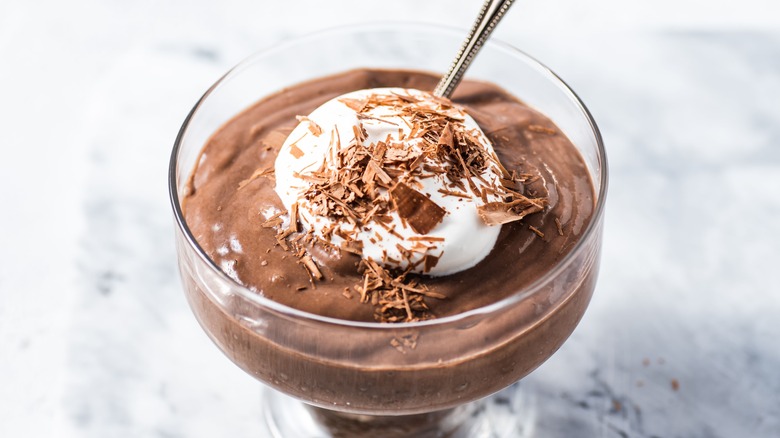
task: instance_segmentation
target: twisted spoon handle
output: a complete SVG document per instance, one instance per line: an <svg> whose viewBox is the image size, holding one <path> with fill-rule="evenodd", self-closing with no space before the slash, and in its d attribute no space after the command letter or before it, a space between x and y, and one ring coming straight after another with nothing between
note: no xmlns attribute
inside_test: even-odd
<svg viewBox="0 0 780 438"><path fill-rule="evenodd" d="M447 74L443 77L437 85L433 93L436 96L449 98L454 90L460 82L465 72L474 58L498 23L512 4L514 0L486 0L476 20L473 25L467 38L461 47Z"/></svg>

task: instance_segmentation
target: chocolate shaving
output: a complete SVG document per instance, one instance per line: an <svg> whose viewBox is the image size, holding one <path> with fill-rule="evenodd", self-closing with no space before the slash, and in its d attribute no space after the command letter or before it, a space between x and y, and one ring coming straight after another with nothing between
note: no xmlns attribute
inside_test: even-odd
<svg viewBox="0 0 780 438"><path fill-rule="evenodd" d="M278 244L287 252L290 248L285 239L285 238L286 237L281 234L277 233L276 238Z"/></svg>
<svg viewBox="0 0 780 438"><path fill-rule="evenodd" d="M358 119L363 120L372 120L392 125L397 126L399 125L395 123L390 121L375 117L364 114L359 112L358 115Z"/></svg>
<svg viewBox="0 0 780 438"><path fill-rule="evenodd" d="M447 122L442 131L438 140L437 145L440 146L446 146L450 148L454 148L454 136L452 126L450 122Z"/></svg>
<svg viewBox="0 0 780 438"><path fill-rule="evenodd" d="M238 190L242 189L242 188L253 181L257 178L272 175L274 174L274 168L266 168L264 169L258 169L248 178L240 182L238 186Z"/></svg>
<svg viewBox="0 0 780 438"><path fill-rule="evenodd" d="M478 207L477 211L482 221L487 225L500 225L523 219L527 215L541 211L546 201L538 198L534 199L522 197L510 202L490 202Z"/></svg>
<svg viewBox="0 0 780 438"><path fill-rule="evenodd" d="M497 165L502 173L503 177L506 178L511 178L510 174L495 154L492 155L493 160Z"/></svg>
<svg viewBox="0 0 780 438"><path fill-rule="evenodd" d="M293 203L290 210L288 230L292 233L298 233L298 203Z"/></svg>
<svg viewBox="0 0 780 438"><path fill-rule="evenodd" d="M408 222L411 228L418 234L427 234L437 226L443 219L447 211L441 207L424 195L416 190L401 182L399 182L394 188L390 190L390 194L395 204L399 216Z"/></svg>
<svg viewBox="0 0 780 438"><path fill-rule="evenodd" d="M410 149L403 147L391 147L386 151L385 158L386 161L391 163L394 162L404 162L415 159L422 155L422 151Z"/></svg>
<svg viewBox="0 0 780 438"><path fill-rule="evenodd" d="M323 276L321 272L314 261L312 260L311 256L307 254L300 258L300 261L307 270L315 279L319 280L323 278Z"/></svg>
<svg viewBox="0 0 780 438"><path fill-rule="evenodd" d="M369 170L372 178L375 176L378 177L381 182L385 184L388 184L392 182L392 178L374 161L370 161L367 166L367 174Z"/></svg>
<svg viewBox="0 0 780 438"><path fill-rule="evenodd" d="M430 255L426 255L423 257L424 263L424 271L429 273L431 269L436 266L440 258L440 257Z"/></svg>
<svg viewBox="0 0 780 438"><path fill-rule="evenodd" d="M528 228L538 236L541 238L544 238L544 233L536 227L529 225L529 227Z"/></svg>
<svg viewBox="0 0 780 438"><path fill-rule="evenodd" d="M344 98L340 98L339 101L357 113L360 114L366 106L368 102L368 99L358 99Z"/></svg>
<svg viewBox="0 0 780 438"><path fill-rule="evenodd" d="M560 218L555 218L554 221L557 228L558 233L560 236L564 236L564 233L562 225L560 220L558 219Z"/></svg>
<svg viewBox="0 0 780 438"><path fill-rule="evenodd" d="M408 238L408 240L413 241L422 241L437 242L441 242L445 241L445 239L441 237L431 236L412 236Z"/></svg>
<svg viewBox="0 0 780 438"><path fill-rule="evenodd" d="M515 221L521 220L524 216L524 215L513 212L512 210L506 207L505 203L497 202L490 202L478 207L477 211L483 223L490 226L497 225L501 225Z"/></svg>
<svg viewBox="0 0 780 438"><path fill-rule="evenodd" d="M439 189L438 192L449 196L450 196L458 197L468 199L472 198L468 194L445 189Z"/></svg>
<svg viewBox="0 0 780 438"><path fill-rule="evenodd" d="M555 129L554 129L539 125L531 124L532 125L528 125L527 129L532 132L539 133L541 133L549 135L553 135L557 133Z"/></svg>
<svg viewBox="0 0 780 438"><path fill-rule="evenodd" d="M311 133L315 136L319 137L322 133L323 132L320 126L306 116L297 115L296 118L299 122L308 122L308 128Z"/></svg>
<svg viewBox="0 0 780 438"><path fill-rule="evenodd" d="M280 211L267 218L261 225L262 227L267 228L272 228L282 223L283 223L283 219L280 217L286 212L282 211Z"/></svg>
<svg viewBox="0 0 780 438"><path fill-rule="evenodd" d="M297 159L301 158L304 154L304 153L296 144L292 144L290 147L290 153Z"/></svg>

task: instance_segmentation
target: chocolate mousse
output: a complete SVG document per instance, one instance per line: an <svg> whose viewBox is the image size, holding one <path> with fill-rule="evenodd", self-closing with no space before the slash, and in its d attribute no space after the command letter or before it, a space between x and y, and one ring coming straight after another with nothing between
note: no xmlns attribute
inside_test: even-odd
<svg viewBox="0 0 780 438"><path fill-rule="evenodd" d="M299 257L290 252L289 233L286 242L277 238L286 210L275 191L274 164L280 148L298 122L297 116L308 113L330 99L356 89L390 86L426 90L436 85L436 76L413 72L362 70L305 83L264 99L232 120L214 135L205 147L190 182L189 193L184 202L187 222L200 245L221 268L238 282L275 301L309 312L331 317L361 321L378 320L376 308L361 302L360 287L364 282L365 268L360 268L360 257L347 250L339 250L314 243L306 247L306 255ZM551 269L577 241L588 223L594 207L594 195L589 175L578 152L551 121L497 87L483 82L467 81L460 85L453 99L471 115L489 138L502 165L515 175L522 175L521 189L529 197L549 204L542 211L502 226L497 241L488 255L474 267L446 276L407 276L427 289L427 297L417 297L426 310L415 314L422 317L443 317L479 307L500 300L529 284ZM395 192L406 186L398 185Z"/></svg>
<svg viewBox="0 0 780 438"><path fill-rule="evenodd" d="M337 319L361 322L402 322L446 317L487 306L514 295L555 268L582 237L594 213L595 196L589 172L578 151L552 121L494 84L467 80L461 83L451 99L473 118L490 141L502 169L502 176L518 195L535 206L528 211L483 203L482 219L499 229L494 246L476 265L452 274L434 276L389 266L373 272L375 262L368 262L348 247L322 244L293 219L302 213L288 211L276 191L275 161L286 141L305 117L325 102L351 91L384 87L432 90L439 77L422 72L360 69L302 83L264 98L222 126L205 145L190 179L183 202L186 223L203 251L233 280L261 296L301 311ZM327 333L302 325L287 335L310 346L311 354L286 348L264 333L275 328L265 315L262 329L252 325L253 306L235 297L218 303L200 289L194 276L184 278L189 299L199 320L215 342L242 368L276 388L317 405L359 413L392 412L399 414L442 409L485 396L518 380L547 359L572 332L589 302L595 280L595 270L589 269L595 258L593 249L572 264L555 284L491 316L491 320L467 320L453 332L423 335L407 325L379 343L344 326ZM378 277L388 274L409 288L397 287L406 298L390 309L381 306L382 294L365 298L368 271ZM414 184L386 183L391 196L409 199ZM422 224L419 235L435 234L435 224ZM344 341L352 344L347 356L342 350ZM327 127L310 125L312 135ZM393 208L404 209L402 202L395 202Z"/></svg>

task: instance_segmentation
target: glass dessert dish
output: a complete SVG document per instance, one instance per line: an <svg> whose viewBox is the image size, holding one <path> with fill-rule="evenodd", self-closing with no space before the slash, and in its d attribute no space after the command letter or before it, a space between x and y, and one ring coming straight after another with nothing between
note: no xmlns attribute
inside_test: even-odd
<svg viewBox="0 0 780 438"><path fill-rule="evenodd" d="M469 77L493 82L552 119L579 150L594 186L594 211L582 237L558 263L528 286L495 303L450 316L424 321L394 324L342 320L309 313L277 303L237 283L217 266L199 245L185 219L182 206L190 174L206 141L222 125L259 99L294 84L356 68L374 68L442 71L465 34L461 31L427 25L394 24L357 26L324 32L283 44L252 56L227 73L205 93L184 122L173 150L169 175L170 194L177 223L176 240L180 272L188 302L205 332L234 363L272 389L265 393L265 423L273 437L446 437L519 436L528 430L527 417L499 424L492 422L482 407L498 392L515 383L548 359L572 333L589 303L597 277L607 179L606 157L598 129L582 102L554 73L527 55L501 42L488 41L470 71ZM501 395L516 404L520 396L515 389Z"/></svg>

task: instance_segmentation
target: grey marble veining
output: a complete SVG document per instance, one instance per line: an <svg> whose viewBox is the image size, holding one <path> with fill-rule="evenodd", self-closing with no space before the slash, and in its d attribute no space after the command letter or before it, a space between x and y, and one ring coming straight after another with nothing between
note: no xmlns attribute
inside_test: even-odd
<svg viewBox="0 0 780 438"><path fill-rule="evenodd" d="M587 104L601 128L609 153L611 177L601 274L595 297L580 327L558 353L519 385L527 395L524 414L534 417L536 437L726 438L780 436L780 169L780 33L699 31L583 33L575 38L514 29L510 20L497 34L542 60L565 79ZM50 55L63 80L46 83L44 71L30 73L51 100L35 97L30 105L52 121L52 130L39 134L42 153L51 154L40 166L57 178L31 187L39 200L54 183L63 185L52 203L68 230L45 236L57 245L56 259L39 261L47 273L38 277L33 264L12 264L19 259L36 260L21 245L27 234L1 236L6 251L0 258L0 373L8 377L0 388L0 436L115 437L258 437L263 392L259 385L222 356L204 335L186 305L176 272L171 216L166 187L168 157L176 132L193 103L225 70L274 35L277 40L293 33L281 23L262 22L274 29L266 34L252 27L249 17L232 17L204 1L183 12L178 2L159 6L157 17L149 19L132 6L85 1L77 3L111 19L68 31L64 24L48 26L45 39L31 41L25 52L13 50L7 35L21 35L12 23L33 21L36 12L15 4L0 7L0 52L42 57L53 43L60 55ZM14 191L17 172L0 189L4 202L26 211L35 204ZM213 27L197 33L186 17L212 14ZM19 215L4 223L18 229L38 227L40 220ZM3 143L4 158L27 160L37 155L17 156ZM0 68L0 78L21 78L14 71ZM12 270L30 278L23 282L12 276ZM5 142L21 140L13 130ZM179 29L172 17L185 16ZM32 397L6 398L14 392ZM4 120L13 112L3 107Z"/></svg>

